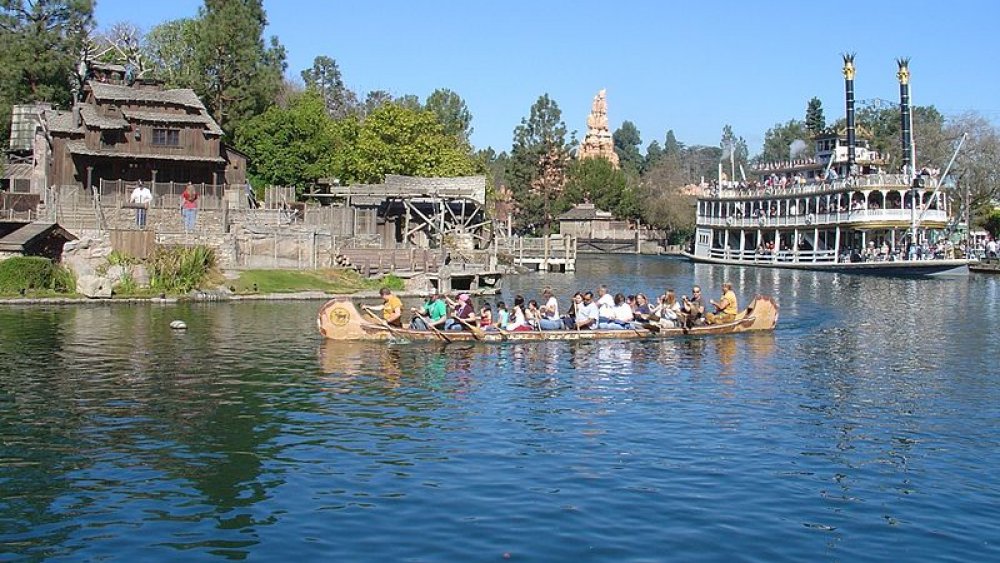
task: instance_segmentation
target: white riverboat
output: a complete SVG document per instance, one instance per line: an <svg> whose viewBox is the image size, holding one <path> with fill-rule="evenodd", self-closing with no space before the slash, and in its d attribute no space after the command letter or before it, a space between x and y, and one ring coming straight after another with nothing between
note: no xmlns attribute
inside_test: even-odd
<svg viewBox="0 0 1000 563"><path fill-rule="evenodd" d="M902 175L885 173L886 158L854 139L853 57L845 57L844 75L847 80L847 135L831 134L815 138L815 157L765 165L754 169L756 179L740 183L721 181L698 198L695 240L688 257L697 262L893 275L921 275L968 272L969 260L961 258L945 237L950 222L949 203L937 170L915 170L909 129L908 70L904 61L900 61L901 104L904 162Z"/></svg>

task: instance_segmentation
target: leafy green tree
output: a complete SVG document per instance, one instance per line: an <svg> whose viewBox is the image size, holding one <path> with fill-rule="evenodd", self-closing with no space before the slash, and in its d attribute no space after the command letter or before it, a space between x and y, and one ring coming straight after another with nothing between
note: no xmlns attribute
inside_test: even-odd
<svg viewBox="0 0 1000 563"><path fill-rule="evenodd" d="M618 156L622 168L633 173L638 174L642 167L643 161L640 149L641 143L640 133L633 122L626 120L622 124L613 134L614 149Z"/></svg>
<svg viewBox="0 0 1000 563"><path fill-rule="evenodd" d="M808 103L805 118L805 126L807 131L814 136L818 134L824 130L826 126L825 118L821 100L817 97L813 97Z"/></svg>
<svg viewBox="0 0 1000 563"><path fill-rule="evenodd" d="M202 97L212 115L227 134L231 135L240 125L272 104L281 88L285 66L285 51L274 36L266 47L262 35L267 22L261 0L205 0L205 5L200 9L195 52L196 69L202 80L196 90Z"/></svg>
<svg viewBox="0 0 1000 563"><path fill-rule="evenodd" d="M639 207L637 199L635 176L614 168L610 161L600 158L587 158L573 161L568 168L565 188L557 200L555 215L564 212L576 204L588 201L594 203L597 208L612 212L617 218L635 218L639 215L638 211Z"/></svg>
<svg viewBox="0 0 1000 563"><path fill-rule="evenodd" d="M448 89L436 89L427 99L425 108L435 114L442 125L446 133L455 136L468 145L473 130L471 126L472 115L463 99L456 93Z"/></svg>
<svg viewBox="0 0 1000 563"><path fill-rule="evenodd" d="M196 57L196 48L199 25L198 19L185 18L165 22L153 27L144 37L143 52L150 64L152 76L164 81L165 86L169 88L196 88L201 80L195 63Z"/></svg>
<svg viewBox="0 0 1000 563"><path fill-rule="evenodd" d="M292 98L287 108L272 106L262 113L250 119L236 132L236 145L248 155L250 176L253 184L295 186L300 189L315 183L318 179L334 175L334 155L344 149L342 141L338 138L334 123L327 113L326 101L318 91L311 89Z"/></svg>
<svg viewBox="0 0 1000 563"><path fill-rule="evenodd" d="M532 106L528 118L523 118L514 131L513 144L507 170L507 179L519 210L516 220L518 230L538 232L541 226L551 223L552 204L561 192L565 181L565 169L573 143L566 140L567 130L557 103L544 93Z"/></svg>
<svg viewBox="0 0 1000 563"><path fill-rule="evenodd" d="M71 103L73 84L71 80L88 32L93 24L93 2L89 0L0 0L0 90L0 140L6 148L10 130L11 105L42 101L47 101L65 107Z"/></svg>
<svg viewBox="0 0 1000 563"><path fill-rule="evenodd" d="M667 231L670 244L680 244L694 234L695 223L695 205L696 199L686 187L691 184L692 164L686 161L683 153L664 156L648 171L638 189L637 198L642 219L645 223Z"/></svg>
<svg viewBox="0 0 1000 563"><path fill-rule="evenodd" d="M417 111L392 103L383 103L367 115L357 132L349 158L345 160L343 173L339 177L351 182L374 183L381 182L385 174L396 174L418 176L457 176L473 174L475 167L474 161L457 139L446 133L434 114L428 111Z"/></svg>
<svg viewBox="0 0 1000 563"><path fill-rule="evenodd" d="M791 159L791 145L796 141L802 141L808 147L806 140L809 136L804 122L794 119L783 124L779 122L766 132L761 152L758 158L758 162L776 162Z"/></svg>
<svg viewBox="0 0 1000 563"><path fill-rule="evenodd" d="M327 56L316 56L312 68L301 71L302 78L307 88L313 88L322 95L329 115L335 119L341 119L357 110L358 102L356 94L345 86L340 70L335 60Z"/></svg>

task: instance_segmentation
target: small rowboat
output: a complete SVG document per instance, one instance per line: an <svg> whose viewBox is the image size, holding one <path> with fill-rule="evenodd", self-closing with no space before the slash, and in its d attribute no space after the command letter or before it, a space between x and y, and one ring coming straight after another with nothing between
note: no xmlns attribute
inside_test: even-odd
<svg viewBox="0 0 1000 563"><path fill-rule="evenodd" d="M778 318L778 305L769 297L757 295L746 309L739 313L733 322L721 324L698 326L687 329L680 328L650 329L645 328L608 330L566 330L504 331L488 330L436 331L391 327L379 319L363 317L349 297L339 297L326 302L319 311L317 321L319 331L325 338L333 340L398 340L421 341L480 341L487 342L565 340L632 339L659 339L693 335L720 335L756 331L769 331L775 328Z"/></svg>

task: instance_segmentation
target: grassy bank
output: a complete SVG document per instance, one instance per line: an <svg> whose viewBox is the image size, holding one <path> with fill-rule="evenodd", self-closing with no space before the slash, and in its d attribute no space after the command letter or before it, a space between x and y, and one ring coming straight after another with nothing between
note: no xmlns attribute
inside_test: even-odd
<svg viewBox="0 0 1000 563"><path fill-rule="evenodd" d="M320 291L328 293L349 294L367 290L375 290L385 285L395 290L404 289L402 280L394 276L389 276L379 279L366 279L353 270L331 269L318 270L249 270L241 272L240 277L229 286L237 294L248 294L289 293L303 291Z"/></svg>

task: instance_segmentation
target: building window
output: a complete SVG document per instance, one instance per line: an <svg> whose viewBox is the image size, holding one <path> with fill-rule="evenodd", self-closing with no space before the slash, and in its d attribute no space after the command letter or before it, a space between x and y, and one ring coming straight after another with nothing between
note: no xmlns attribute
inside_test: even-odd
<svg viewBox="0 0 1000 563"><path fill-rule="evenodd" d="M160 146L180 146L180 131L176 129L166 129L154 128L152 132L152 144Z"/></svg>

